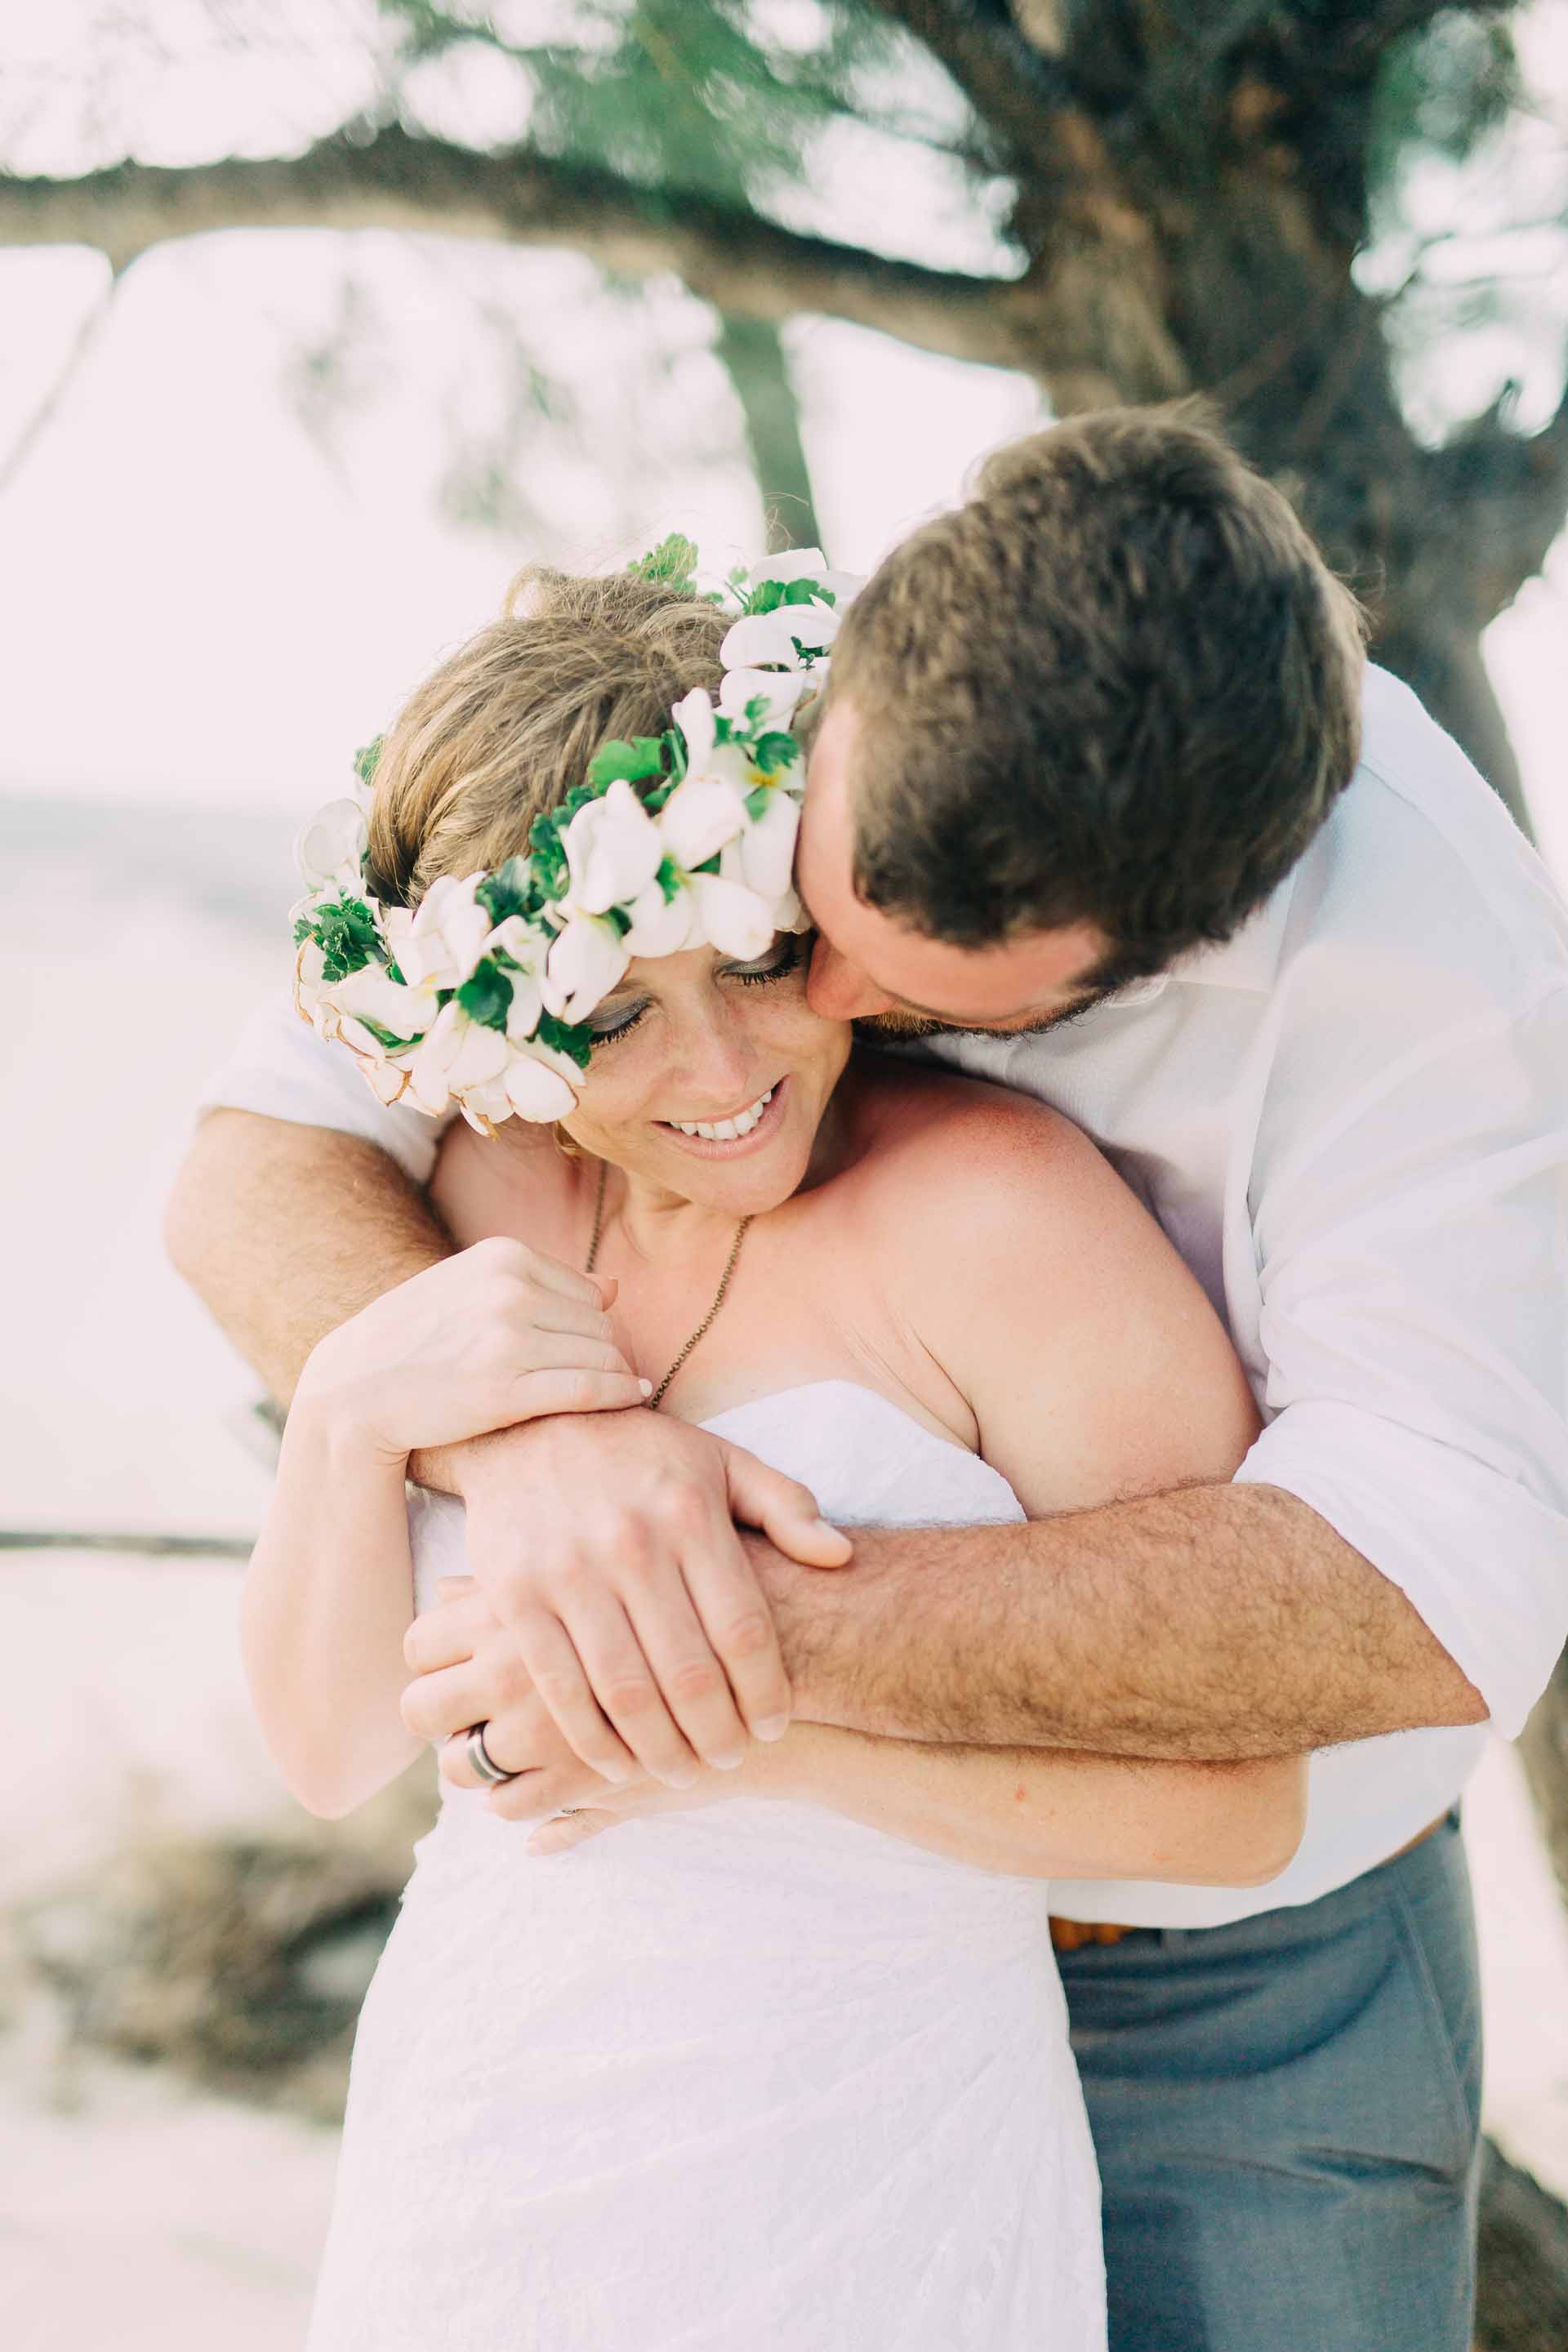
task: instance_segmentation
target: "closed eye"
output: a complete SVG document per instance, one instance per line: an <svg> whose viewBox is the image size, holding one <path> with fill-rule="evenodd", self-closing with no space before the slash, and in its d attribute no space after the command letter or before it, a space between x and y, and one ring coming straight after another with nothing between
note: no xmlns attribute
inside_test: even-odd
<svg viewBox="0 0 1568 2352"><path fill-rule="evenodd" d="M779 933L763 957L747 964L732 963L719 967L717 977L737 980L747 986L779 981L798 970L802 961L803 941L799 934ZM645 998L616 1010L605 1026L595 1026L590 1016L591 1041L595 1048L618 1042L635 1031L651 1007L651 999Z"/></svg>

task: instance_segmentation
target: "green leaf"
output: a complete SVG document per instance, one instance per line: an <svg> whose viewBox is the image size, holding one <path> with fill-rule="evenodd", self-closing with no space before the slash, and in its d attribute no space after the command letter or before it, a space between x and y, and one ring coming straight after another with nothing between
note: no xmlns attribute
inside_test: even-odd
<svg viewBox="0 0 1568 2352"><path fill-rule="evenodd" d="M754 759L756 766L766 774L774 774L791 766L799 758L800 747L793 733L773 730L761 735L755 747Z"/></svg>
<svg viewBox="0 0 1568 2352"><path fill-rule="evenodd" d="M405 1038L398 1036L377 1022L363 1014L353 1016L372 1034L386 1052L395 1053L405 1050L421 1042L418 1038Z"/></svg>
<svg viewBox="0 0 1568 2352"><path fill-rule="evenodd" d="M548 1013L541 1013L534 1034L540 1043L564 1055L584 1071L589 1066L591 1055L591 1037L586 1024L568 1024Z"/></svg>
<svg viewBox="0 0 1568 2352"><path fill-rule="evenodd" d="M330 982L339 981L373 961L383 960L384 950L370 908L361 898L346 898L320 908L308 929L322 950L324 979Z"/></svg>
<svg viewBox="0 0 1568 2352"><path fill-rule="evenodd" d="M492 1029L504 1032L512 995L512 982L491 958L481 960L471 975L456 992L458 1003L473 1021Z"/></svg>
<svg viewBox="0 0 1568 2352"><path fill-rule="evenodd" d="M526 919L532 909L533 877L530 860L515 854L477 886L475 895L489 914L493 924L500 924L515 914Z"/></svg>
<svg viewBox="0 0 1568 2352"><path fill-rule="evenodd" d="M696 545L681 533L670 533L654 549L628 564L627 571L651 582L666 584L676 590L695 593L694 576L699 559Z"/></svg>
<svg viewBox="0 0 1568 2352"><path fill-rule="evenodd" d="M836 607L837 596L811 578L800 578L784 584L781 603L784 605L801 605L818 602Z"/></svg>
<svg viewBox="0 0 1568 2352"><path fill-rule="evenodd" d="M761 818L773 797L773 788L760 785L746 797L745 805L749 816L754 821Z"/></svg>
<svg viewBox="0 0 1568 2352"><path fill-rule="evenodd" d="M674 901L683 886L680 871L671 859L666 856L658 868L656 877L667 903Z"/></svg>
<svg viewBox="0 0 1568 2352"><path fill-rule="evenodd" d="M668 772L672 783L683 781L688 770L688 752L685 740L679 728L672 725L660 738L668 758Z"/></svg>
<svg viewBox="0 0 1568 2352"><path fill-rule="evenodd" d="M634 783L663 773L663 746L661 738L640 738L629 742L616 738L602 746L588 764L587 775L590 784L605 787L622 778Z"/></svg>
<svg viewBox="0 0 1568 2352"><path fill-rule="evenodd" d="M362 782L369 786L373 782L385 741L385 735L378 735L354 753L353 764Z"/></svg>
<svg viewBox="0 0 1568 2352"><path fill-rule="evenodd" d="M745 613L747 616L763 615L779 608L786 600L785 584L775 581L763 581L746 597Z"/></svg>

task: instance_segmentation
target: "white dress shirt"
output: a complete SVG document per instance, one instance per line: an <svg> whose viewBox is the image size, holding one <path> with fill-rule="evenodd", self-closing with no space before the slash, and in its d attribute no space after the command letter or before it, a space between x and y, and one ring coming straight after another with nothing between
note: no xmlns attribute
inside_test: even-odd
<svg viewBox="0 0 1568 2352"><path fill-rule="evenodd" d="M1516 1735L1568 1635L1568 918L1543 868L1471 766L1403 685L1370 671L1362 766L1310 850L1262 909L1232 939L1040 1035L942 1037L931 1046L944 1061L1048 1100L1091 1134L1147 1202L1225 1319L1267 1423L1237 1476L1296 1493L1401 1589L1485 1698L1497 1733ZM1488 1736L1485 1727L1405 1732L1317 1755L1307 1833L1290 1869L1265 1889L1229 1890L1100 1882L1054 1888L1055 1907L1070 1916L1167 1927L1215 1924L1322 1894L1384 1859L1455 1801ZM409 1109L377 1105L345 1051L322 1045L285 1003L262 1010L209 1085L205 1099L354 1132L384 1146L418 1181L430 1173L441 1126Z"/></svg>

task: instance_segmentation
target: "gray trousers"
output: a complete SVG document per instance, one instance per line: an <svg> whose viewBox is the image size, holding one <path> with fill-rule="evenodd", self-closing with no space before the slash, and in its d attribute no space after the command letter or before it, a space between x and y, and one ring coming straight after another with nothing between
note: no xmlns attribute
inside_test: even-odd
<svg viewBox="0 0 1568 2352"><path fill-rule="evenodd" d="M1227 1927L1143 1932L1058 1956L1103 2182L1111 2352L1468 2352L1471 2341L1481 2061L1480 2006L1469 1886L1456 1812L1415 1849L1309 1906L1277 1909Z"/></svg>

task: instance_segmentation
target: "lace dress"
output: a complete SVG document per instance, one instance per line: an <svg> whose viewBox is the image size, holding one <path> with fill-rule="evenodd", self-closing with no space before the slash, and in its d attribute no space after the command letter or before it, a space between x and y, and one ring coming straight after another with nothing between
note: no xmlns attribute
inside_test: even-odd
<svg viewBox="0 0 1568 2352"><path fill-rule="evenodd" d="M478 1795L447 1790L438 1822L424 1841L358 2026L336 2198L307 2352L1100 2352L1105 2341L1097 2175L1047 1929L1048 1887L945 1860L818 1808L748 1799L626 1823L565 1856L527 1856L524 1829L489 1815ZM965 1524L1022 1516L1004 1479L868 1389L829 1381L752 1402L707 1423L813 1486L827 1516L844 1523ZM462 1507L422 1494L410 1500L418 1601L464 1565Z"/></svg>

